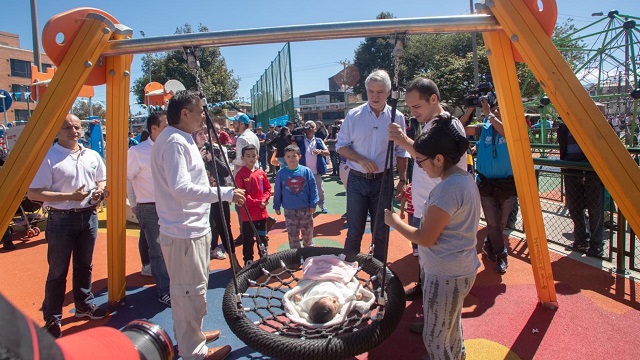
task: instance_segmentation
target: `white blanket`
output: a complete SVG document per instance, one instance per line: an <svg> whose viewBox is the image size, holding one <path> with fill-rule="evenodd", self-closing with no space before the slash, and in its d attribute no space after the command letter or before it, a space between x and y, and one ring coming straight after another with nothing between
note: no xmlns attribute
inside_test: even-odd
<svg viewBox="0 0 640 360"><path fill-rule="evenodd" d="M374 294L363 287L355 277L357 270L357 263L351 263L344 261L344 255L337 256L333 255L322 255L307 259L303 265L303 278L294 288L285 293L283 300L285 311L290 320L296 323L313 327L325 327L342 323L350 312L355 309L361 313L365 313L369 310L375 299ZM308 315L312 305L319 299L328 296L335 296L341 305L340 310L333 319L326 323L322 324L311 323ZM296 301L296 295L300 295L302 300Z"/></svg>

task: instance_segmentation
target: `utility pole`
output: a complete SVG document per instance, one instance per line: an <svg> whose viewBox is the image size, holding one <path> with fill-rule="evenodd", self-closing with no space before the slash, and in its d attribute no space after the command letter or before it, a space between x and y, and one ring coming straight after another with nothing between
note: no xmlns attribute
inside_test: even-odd
<svg viewBox="0 0 640 360"><path fill-rule="evenodd" d="M348 100L347 87L348 87L346 83L347 75L346 69L350 64L350 62L346 59L343 60L338 62L343 66L343 79L342 84L344 91L345 117L345 119L348 112Z"/></svg>
<svg viewBox="0 0 640 360"><path fill-rule="evenodd" d="M39 31L37 13L37 9L36 0L31 0L30 3L31 7L32 29L33 49L34 59L34 63L38 70L39 71L43 71L41 64L40 46L39 35Z"/></svg>

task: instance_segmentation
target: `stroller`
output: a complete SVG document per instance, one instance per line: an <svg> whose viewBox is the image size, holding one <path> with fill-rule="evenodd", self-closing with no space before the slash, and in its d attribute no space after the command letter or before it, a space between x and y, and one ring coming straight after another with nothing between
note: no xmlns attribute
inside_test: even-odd
<svg viewBox="0 0 640 360"><path fill-rule="evenodd" d="M44 210L41 202L33 201L29 199L25 196L15 213L15 215L12 221L13 225L20 226L24 226L26 230L26 234L29 238L37 236L40 234L40 229L38 228L38 224L46 220L44 213L43 215Z"/></svg>

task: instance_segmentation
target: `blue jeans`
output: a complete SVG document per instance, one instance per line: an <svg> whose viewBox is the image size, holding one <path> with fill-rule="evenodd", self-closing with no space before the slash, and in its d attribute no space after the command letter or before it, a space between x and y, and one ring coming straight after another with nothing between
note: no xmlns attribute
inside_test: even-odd
<svg viewBox="0 0 640 360"><path fill-rule="evenodd" d="M49 268L45 288L45 296L42 307L44 320L56 319L61 321L66 288L66 280L71 259L73 253L73 272L72 291L76 309L83 311L88 309L93 302L94 297L91 290L92 286L92 258L98 231L98 217L95 209L81 212L65 211L49 211L45 235L48 246L47 257Z"/></svg>
<svg viewBox="0 0 640 360"><path fill-rule="evenodd" d="M392 177L386 177L384 196L379 208L378 203L380 196L380 189L382 185L382 179L367 179L354 174L353 172L349 172L347 191L347 225L348 227L344 250L360 252L362 239L365 229L368 214L371 218L371 227L373 236L374 252L374 257L382 262L386 250L388 237L387 236L389 227L384 222L384 209L390 206L392 195L393 197L392 181ZM379 218L381 223L376 230L376 222Z"/></svg>
<svg viewBox="0 0 640 360"><path fill-rule="evenodd" d="M160 245L157 241L159 236L159 220L155 204L145 204L141 203L136 205L136 215L138 219L141 231L143 232L147 241L149 262L151 268L151 272L156 282L157 292L159 298L169 294L170 278L165 263Z"/></svg>
<svg viewBox="0 0 640 360"><path fill-rule="evenodd" d="M487 237L488 241L486 243L490 250L491 248L496 256L507 255L507 248L506 248L503 236L503 232L506 227L507 221L514 205L516 197L514 196L506 199L499 199L491 197L481 197L481 204L488 230Z"/></svg>

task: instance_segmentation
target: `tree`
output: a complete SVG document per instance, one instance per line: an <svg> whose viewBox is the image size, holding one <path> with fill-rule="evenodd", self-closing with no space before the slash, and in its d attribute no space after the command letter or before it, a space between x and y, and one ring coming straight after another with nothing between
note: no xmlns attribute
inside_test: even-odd
<svg viewBox="0 0 640 360"><path fill-rule="evenodd" d="M91 114L89 105L89 101L83 99L79 99L81 100L76 101L71 109L71 113L75 115L80 119L87 120ZM105 107L100 103L93 102L91 107L93 108L93 116L97 116L101 119L105 119L106 111Z"/></svg>
<svg viewBox="0 0 640 360"><path fill-rule="evenodd" d="M154 56L148 55L142 59L142 69L143 75L135 81L132 87L132 91L140 103L144 103L144 88L149 82L149 70L151 67L151 80L162 84L171 79L179 80L187 89L197 90L196 79L192 71L188 66L184 56L184 51L178 50ZM219 49L215 47L195 49L200 64L199 75L203 91L206 97L213 101L230 100L236 97L239 85L239 78L233 78L233 71L228 69ZM192 33L192 27L188 23L176 29L176 34ZM198 32L207 32L208 28L200 23Z"/></svg>
<svg viewBox="0 0 640 360"><path fill-rule="evenodd" d="M367 37L358 47L355 51L353 64L358 68L360 75L360 79L353 89L354 93L363 95L363 99L366 99L366 90L364 84L366 78L374 69L382 69L388 71L391 77L393 73L393 51L394 45L389 41L389 37ZM376 19L389 19L396 18L389 12L382 12L377 15Z"/></svg>
<svg viewBox="0 0 640 360"><path fill-rule="evenodd" d="M456 106L462 105L467 92L474 87L473 58L471 44L471 33L452 33L409 36L407 43L405 56L402 61L401 72L402 83L407 84L417 76L423 76L431 79L438 84L442 99ZM483 40L478 36L479 74L489 73L488 61L485 55Z"/></svg>
<svg viewBox="0 0 640 360"><path fill-rule="evenodd" d="M564 22L555 26L554 31L551 38L554 43L570 66L574 70L580 67L585 61L584 50L586 46L582 40L576 40L572 39L572 35L577 30L572 23L573 19L569 18ZM529 68L525 63L517 63L516 67L521 88L521 93L523 98L533 98L540 97L543 90Z"/></svg>

